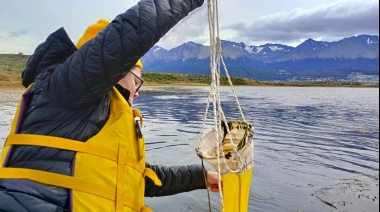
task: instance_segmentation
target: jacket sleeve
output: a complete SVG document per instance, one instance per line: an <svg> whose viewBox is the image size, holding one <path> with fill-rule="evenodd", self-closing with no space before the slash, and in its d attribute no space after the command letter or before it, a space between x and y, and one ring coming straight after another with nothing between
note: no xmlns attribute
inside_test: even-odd
<svg viewBox="0 0 380 212"><path fill-rule="evenodd" d="M146 164L148 169L149 168L153 169L156 173L158 177L162 182L162 186L156 186L150 178L146 178L145 197L164 196L173 195L178 193L187 192L199 189L206 189L206 183L204 177L203 168L199 165L177 166L172 166L170 167Z"/></svg>
<svg viewBox="0 0 380 212"><path fill-rule="evenodd" d="M118 16L93 39L85 43L78 51L73 54L62 64L56 67L46 87L48 94L56 104L74 109L83 108L93 104L104 96L120 79L124 77L139 59L164 36L167 32L192 11L202 5L205 0L141 0L138 4Z"/></svg>

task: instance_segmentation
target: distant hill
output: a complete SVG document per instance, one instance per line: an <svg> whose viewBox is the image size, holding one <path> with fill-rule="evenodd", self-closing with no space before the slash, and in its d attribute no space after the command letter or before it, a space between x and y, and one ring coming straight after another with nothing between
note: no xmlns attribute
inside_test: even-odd
<svg viewBox="0 0 380 212"><path fill-rule="evenodd" d="M157 73L143 72L142 76L148 85L210 85L211 81L211 76L207 75L191 74L179 74L161 73ZM0 85L10 85L21 86L21 73L24 69L27 61L30 56L21 54L0 54ZM272 84L256 81L251 79L232 77L231 78L233 85L259 86L268 85ZM221 85L228 85L228 79L225 77L221 77Z"/></svg>
<svg viewBox="0 0 380 212"><path fill-rule="evenodd" d="M316 41L312 39L306 40L296 47L293 47L280 44L268 44L257 46L249 46L243 43L237 43L229 41L222 41L222 47L223 55L228 69L231 76L249 78L257 80L270 80L321 79L325 78L342 79L346 79L354 73L373 76L378 79L379 73L379 36L360 35L342 39L342 40L334 42ZM155 46L142 58L144 65L144 70L150 72L180 73L185 74L201 74L210 75L209 60L209 46L206 46L192 42L188 42L170 50Z"/></svg>

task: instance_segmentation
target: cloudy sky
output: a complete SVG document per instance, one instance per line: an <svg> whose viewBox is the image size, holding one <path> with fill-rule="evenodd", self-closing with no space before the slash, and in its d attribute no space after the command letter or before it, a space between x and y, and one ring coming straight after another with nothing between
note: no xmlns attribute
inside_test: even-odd
<svg viewBox="0 0 380 212"><path fill-rule="evenodd" d="M248 45L262 45L268 43L279 43L291 46L296 46L309 38L319 41L336 41L346 37L356 36L362 34L379 35L379 5L378 0L268 0L261 1L248 0L219 0L219 19L221 39L237 42L243 42ZM79 39L86 27L101 18L112 20L115 16L123 12L138 2L137 0L59 0L27 0L23 1L7 0L1 0L0 15L0 53L17 53L32 54L36 46L45 40L50 33L61 27L65 28L74 43ZM181 44L189 41L209 45L209 37L207 13L207 7L205 3L202 8L193 13L170 31L157 45L169 50Z"/></svg>

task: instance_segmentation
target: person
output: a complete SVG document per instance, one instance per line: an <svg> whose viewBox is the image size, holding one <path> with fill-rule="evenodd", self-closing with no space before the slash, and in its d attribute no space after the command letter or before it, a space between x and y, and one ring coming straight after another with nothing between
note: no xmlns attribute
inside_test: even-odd
<svg viewBox="0 0 380 212"><path fill-rule="evenodd" d="M165 196L200 189L206 189L208 185L212 191L218 191L218 176L216 172L204 171L200 165L166 166L152 165L145 162L145 147L141 130L142 116L138 110L131 108L134 99L139 96L139 90L143 82L141 77L142 65L139 59L153 46L174 26L191 12L202 5L204 0L142 0L136 5L118 16L110 23L105 20L101 20L88 28L75 47L65 30L61 28L49 35L45 42L39 45L28 61L22 75L22 83L27 89L21 99L9 134L0 157L0 211L144 211L152 211L144 205L144 197Z"/></svg>

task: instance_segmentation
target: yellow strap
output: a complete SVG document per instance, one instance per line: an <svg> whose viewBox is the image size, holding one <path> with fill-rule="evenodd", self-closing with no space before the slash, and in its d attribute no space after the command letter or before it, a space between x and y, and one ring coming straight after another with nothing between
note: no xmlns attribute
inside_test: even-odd
<svg viewBox="0 0 380 212"><path fill-rule="evenodd" d="M51 185L57 186L70 189L74 189L109 199L114 201L115 196L115 192L108 188L104 186L83 179L75 178L70 176L43 171L23 168L0 168L0 178L17 179L26 179L46 184Z"/></svg>
<svg viewBox="0 0 380 212"><path fill-rule="evenodd" d="M7 139L5 143L4 147L10 145L21 145L40 146L68 150L90 154L102 157L113 161L117 161L118 151L113 149L102 146L96 145L89 143L77 141L72 140L58 137L40 135L26 134L10 134ZM135 162L136 160L126 155L126 160L125 164L139 172L143 175L144 173L144 167ZM46 137L42 140L41 137Z"/></svg>
<svg viewBox="0 0 380 212"><path fill-rule="evenodd" d="M10 134L7 139L4 146L11 145L22 145L41 146L74 151L86 153L99 156L113 161L117 161L117 154L118 156L117 150L112 149L101 146L79 141L63 138L51 136L38 135L30 134ZM46 137L43 140L42 137Z"/></svg>
<svg viewBox="0 0 380 212"><path fill-rule="evenodd" d="M155 185L160 186L162 186L162 182L161 181L153 170L149 168L146 168L144 173L144 177L148 177L153 181Z"/></svg>
<svg viewBox="0 0 380 212"><path fill-rule="evenodd" d="M116 193L117 191L116 200L116 211L119 212L123 211L123 198L125 187L124 188L125 174L125 168L126 158L127 148L125 144L119 144L118 164L117 171L117 176Z"/></svg>
<svg viewBox="0 0 380 212"><path fill-rule="evenodd" d="M13 145L22 145L41 146L62 149L86 153L99 156L114 161L118 161L117 158L120 160L118 164L125 164L140 173L145 177L149 177L157 186L162 186L162 183L154 171L136 163L136 160L126 155L126 150L121 150L120 154L115 150L109 148L88 143L58 137L38 135L28 134L10 134L8 137L4 146ZM17 169L17 171L13 171L8 168L2 168L0 174L0 178L24 178L43 183L72 189L77 184L70 184L73 177L62 175L58 175L53 173L34 170L22 169ZM93 184L85 187L96 188L97 184L87 181L89 183L81 182L76 183L82 185ZM54 181L58 179L56 182L63 182L62 177L69 179L66 184L59 185ZM88 192L99 196L102 196L103 191L98 193ZM122 167L125 171L125 166L118 166L118 171L121 171ZM41 173L50 175L41 178ZM51 181L38 180L41 179L55 179ZM117 197L119 198L117 207L120 207L120 196ZM41 137L48 137L48 139L41 139ZM110 191L105 191L104 194L110 193ZM118 184L122 180L118 178ZM122 148L127 148L124 144ZM31 177L27 173L35 173L30 175ZM109 196L104 198L110 199ZM27 176L29 177L19 177L21 176ZM80 188L75 190L81 190ZM7 174L6 176L2 174ZM55 177L50 177L51 175ZM129 204L134 204L130 202Z"/></svg>
<svg viewBox="0 0 380 212"><path fill-rule="evenodd" d="M114 189L97 184L86 180L65 175L42 171L23 168L0 168L0 179L26 179L34 181L41 183L64 188L81 191L87 193L88 193L114 201L116 197ZM125 195L123 198L123 203L127 206L138 211L147 212L154 212L145 206L144 206L133 200L129 197Z"/></svg>

